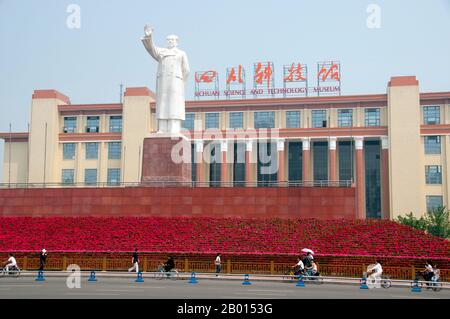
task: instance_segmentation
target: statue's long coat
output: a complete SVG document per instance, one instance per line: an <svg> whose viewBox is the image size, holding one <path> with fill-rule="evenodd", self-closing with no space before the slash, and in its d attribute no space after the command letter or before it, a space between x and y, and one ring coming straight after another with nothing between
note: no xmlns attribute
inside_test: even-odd
<svg viewBox="0 0 450 319"><path fill-rule="evenodd" d="M185 84L189 71L189 66L186 53L176 48L169 49L167 48L158 48L153 45L152 36L142 38L143 44L152 57L159 62L158 66L156 86L156 119L172 119L185 120L185 99L184 94Z"/></svg>

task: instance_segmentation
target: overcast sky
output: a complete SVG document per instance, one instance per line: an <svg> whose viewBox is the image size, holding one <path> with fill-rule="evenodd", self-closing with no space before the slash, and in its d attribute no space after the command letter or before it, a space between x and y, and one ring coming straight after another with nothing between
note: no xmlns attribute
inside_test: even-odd
<svg viewBox="0 0 450 319"><path fill-rule="evenodd" d="M180 38L179 47L187 53L192 72L213 69L218 71L223 89L226 67L241 64L247 69L247 80L251 79L253 62L273 61L275 69L275 82L281 84L282 65L298 61L306 63L311 71L315 70L317 61L340 60L342 69L342 94L384 93L389 77L397 75L417 75L421 91L450 91L450 0L413 1L389 0L308 1L194 0L149 1L63 0L32 1L0 0L0 132L8 132L10 122L14 131L26 131L30 113L31 93L36 89L55 89L69 96L72 103L106 103L119 101L119 85L132 86L147 86L154 91L157 63L148 55L139 39L143 34L143 27L147 22L153 27L156 46L166 46L166 35L175 34ZM70 28L67 23L74 14L72 3L80 10L80 24L78 29L74 19ZM186 91L187 99L193 99L194 81L191 75ZM0 146L0 158L3 158L3 142Z"/></svg>

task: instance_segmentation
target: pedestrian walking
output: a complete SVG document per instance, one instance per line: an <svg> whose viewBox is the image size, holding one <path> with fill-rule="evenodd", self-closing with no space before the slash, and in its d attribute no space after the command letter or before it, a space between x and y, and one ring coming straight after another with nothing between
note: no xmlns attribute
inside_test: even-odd
<svg viewBox="0 0 450 319"><path fill-rule="evenodd" d="M44 247L39 254L39 270L42 271L44 270L47 256L48 255L46 250Z"/></svg>
<svg viewBox="0 0 450 319"><path fill-rule="evenodd" d="M133 254L132 261L133 266L129 269L128 268L128 272L135 270L137 274L139 271L139 263L138 250L136 247L135 250Z"/></svg>
<svg viewBox="0 0 450 319"><path fill-rule="evenodd" d="M219 277L219 273L221 272L221 253L218 253L216 256L215 262L213 263L215 263L216 271L216 277Z"/></svg>

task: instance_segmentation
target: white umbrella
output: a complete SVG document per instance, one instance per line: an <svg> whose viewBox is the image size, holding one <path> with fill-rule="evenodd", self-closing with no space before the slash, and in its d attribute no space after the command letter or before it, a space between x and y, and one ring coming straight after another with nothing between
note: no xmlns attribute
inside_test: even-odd
<svg viewBox="0 0 450 319"><path fill-rule="evenodd" d="M314 253L311 249L305 248L301 250L302 252L306 253L310 252L308 253L314 254Z"/></svg>

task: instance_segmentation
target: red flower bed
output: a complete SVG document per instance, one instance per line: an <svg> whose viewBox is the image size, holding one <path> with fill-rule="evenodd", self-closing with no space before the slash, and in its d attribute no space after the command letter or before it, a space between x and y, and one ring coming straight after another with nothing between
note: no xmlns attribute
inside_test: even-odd
<svg viewBox="0 0 450 319"><path fill-rule="evenodd" d="M281 219L206 218L124 217L58 217L44 218L22 217L2 217L0 221L0 251L37 251L45 247L48 251L77 252L111 252L132 251L136 245L140 251L157 252L202 253L212 253L219 252L233 254L297 254L304 247L312 248L318 255L382 256L450 258L450 241L428 235L409 227L390 221L368 221L297 219L286 220Z"/></svg>

